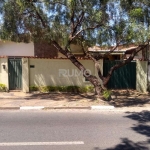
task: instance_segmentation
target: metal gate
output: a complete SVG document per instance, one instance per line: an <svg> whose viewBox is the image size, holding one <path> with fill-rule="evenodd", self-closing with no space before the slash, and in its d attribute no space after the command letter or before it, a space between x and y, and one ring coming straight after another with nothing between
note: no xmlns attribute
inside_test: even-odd
<svg viewBox="0 0 150 150"><path fill-rule="evenodd" d="M22 88L22 63L21 59L15 58L9 58L8 61L8 65L9 81L9 90L21 90Z"/></svg>
<svg viewBox="0 0 150 150"><path fill-rule="evenodd" d="M136 62L131 62L122 67L114 71L108 83L107 87L110 89L136 89ZM103 72L104 76L107 76L109 69L113 66L118 63L120 63L120 61L104 61L103 68Z"/></svg>

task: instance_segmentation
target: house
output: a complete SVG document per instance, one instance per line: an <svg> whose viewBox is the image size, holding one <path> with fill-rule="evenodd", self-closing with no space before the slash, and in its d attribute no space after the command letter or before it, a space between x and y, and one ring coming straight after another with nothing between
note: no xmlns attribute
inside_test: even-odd
<svg viewBox="0 0 150 150"><path fill-rule="evenodd" d="M24 92L29 92L29 87L32 86L71 86L69 85L86 86L91 85L89 81L86 81L78 69L63 55L57 51L57 49L50 44L42 42L43 43L17 43L6 41L0 41L0 83L5 84L8 90L21 90ZM140 91L146 92L147 88L147 62L141 61L144 55L136 55L136 62L134 66L135 72L136 72L134 77L135 79L135 84L136 84L135 88ZM78 57L78 59L92 74L97 76L97 72L94 65L93 61L88 58L84 57L84 53L79 45L71 45L72 52ZM106 60L116 60L125 59L133 51L135 47L120 47L116 50L108 57L106 57ZM97 47L87 49L94 54L100 53L102 54L110 50L105 49L100 49ZM104 69L106 64L104 60L100 60L102 74L106 72ZM123 78L127 78L126 76Z"/></svg>
<svg viewBox="0 0 150 150"><path fill-rule="evenodd" d="M18 56L16 57L21 56L34 56L34 44L32 43L18 43L7 41L1 41L0 39L0 54L1 58L3 56Z"/></svg>
<svg viewBox="0 0 150 150"><path fill-rule="evenodd" d="M131 53L139 46L135 45L131 44L133 45L119 45L110 55L106 55L104 59L107 60L120 60L127 59L131 54ZM110 50L114 47L107 48L103 47L105 48L101 47L96 46L92 47L91 47L87 50L91 53L96 55L99 54L104 54L110 52ZM147 47L138 53L136 55L134 58L134 60L147 60L149 59L148 50L146 50L150 48L149 47L148 45Z"/></svg>
<svg viewBox="0 0 150 150"><path fill-rule="evenodd" d="M108 84L108 87L111 88L117 88L115 89L124 88L130 88L135 89L141 92L147 92L150 82L150 64L148 67L148 62L150 58L150 53L149 44L147 47L138 53L137 54L134 58L134 60L130 63L117 70L115 70ZM112 50L112 47L108 48L104 48L96 46L89 48L89 53L93 54L91 55L96 55L100 54L102 55L108 53L108 55L105 55L103 63L103 67L102 72L103 70L103 75L106 76L110 68L111 67L117 63L124 60L128 58L131 54L137 47L136 45L127 45L129 46L123 45L119 45L111 54L110 56L109 53L111 48Z"/></svg>
<svg viewBox="0 0 150 150"><path fill-rule="evenodd" d="M90 82L85 80L85 79L80 72L66 57L61 54L51 45L47 43L17 43L6 41L0 41L0 83L5 84L8 90L21 90L24 92L29 92L29 87L32 86L67 86L71 85L84 86L91 85ZM84 64L87 69L94 75L95 75L95 70L94 63L90 59L82 57L82 53L80 53L80 47L78 46L72 45L72 48L75 52L78 57L78 60L83 64Z"/></svg>

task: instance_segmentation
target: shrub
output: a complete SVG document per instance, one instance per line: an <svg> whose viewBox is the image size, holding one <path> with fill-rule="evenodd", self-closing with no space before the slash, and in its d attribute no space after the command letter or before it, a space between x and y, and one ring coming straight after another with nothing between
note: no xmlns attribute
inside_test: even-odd
<svg viewBox="0 0 150 150"><path fill-rule="evenodd" d="M67 92L79 93L79 87L77 86L67 86Z"/></svg>
<svg viewBox="0 0 150 150"><path fill-rule="evenodd" d="M94 87L92 86L87 86L83 87L80 87L79 89L80 93L95 92L94 91Z"/></svg>
<svg viewBox="0 0 150 150"><path fill-rule="evenodd" d="M57 87L55 86L48 86L49 88L49 92L53 92L57 91Z"/></svg>
<svg viewBox="0 0 150 150"><path fill-rule="evenodd" d="M30 86L29 89L31 91L38 91L40 89L36 86Z"/></svg>
<svg viewBox="0 0 150 150"><path fill-rule="evenodd" d="M59 86L55 88L58 90L56 91L63 92L67 92L67 87L65 86Z"/></svg>
<svg viewBox="0 0 150 150"><path fill-rule="evenodd" d="M39 90L44 93L50 92L49 91L50 87L48 86L43 86L39 87Z"/></svg>
<svg viewBox="0 0 150 150"><path fill-rule="evenodd" d="M39 86L41 87L34 86L30 86L30 91L39 91L44 93L51 92L57 92L55 91L59 92L57 91L61 92L65 92L78 93L82 93L93 92L94 90L93 86L87 86L83 87L75 86Z"/></svg>
<svg viewBox="0 0 150 150"><path fill-rule="evenodd" d="M107 100L109 100L111 97L111 91L109 90L104 90L102 94L103 94L103 97Z"/></svg>
<svg viewBox="0 0 150 150"><path fill-rule="evenodd" d="M5 85L0 83L0 92L5 92L7 88L6 87Z"/></svg>

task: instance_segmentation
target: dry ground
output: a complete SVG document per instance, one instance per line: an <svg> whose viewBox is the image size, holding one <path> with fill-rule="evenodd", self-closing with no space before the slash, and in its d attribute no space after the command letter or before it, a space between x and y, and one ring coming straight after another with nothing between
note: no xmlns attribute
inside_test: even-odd
<svg viewBox="0 0 150 150"><path fill-rule="evenodd" d="M136 106L140 106L138 107L145 105L149 105L150 103L150 94L148 93L142 93L138 92L135 90L112 90L112 98L109 102L109 104L111 104L115 106L116 107L125 107Z"/></svg>
<svg viewBox="0 0 150 150"><path fill-rule="evenodd" d="M58 102L64 99L69 103L75 102L73 103L79 103L84 105L85 104L89 106L92 104L92 105L96 104L97 105L106 105L108 104L113 105L116 107L131 107L138 106L138 107L146 105L150 105L150 94L148 93L143 93L145 94L135 91L137 90L112 90L112 93L111 100L108 101L103 99L101 100L96 100L94 94L92 93L83 94L75 93L32 93L27 99L35 99L45 100L45 99L49 100L53 100L57 102L58 100Z"/></svg>

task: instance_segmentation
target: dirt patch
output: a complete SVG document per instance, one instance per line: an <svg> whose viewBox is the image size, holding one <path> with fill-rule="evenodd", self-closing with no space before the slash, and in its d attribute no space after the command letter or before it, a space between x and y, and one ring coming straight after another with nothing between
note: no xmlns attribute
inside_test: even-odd
<svg viewBox="0 0 150 150"><path fill-rule="evenodd" d="M17 93L13 92L13 95L10 95L9 98L11 99L24 101L25 100L27 102L33 101L37 101L38 99L38 103L47 103L47 106L50 102L52 105L52 103L56 105L57 107L58 105L65 106L82 106L101 105L112 105L116 107L140 107L145 106L149 107L150 105L150 97L149 93L145 93L145 94L138 92L135 90L112 90L112 95L110 100L108 101L101 98L100 100L97 100L94 94L95 93L83 93L85 94L77 93L56 93L50 92L52 93L46 93L34 92L25 94L21 92L22 93ZM8 97L5 97L3 94L2 97L4 100L5 98L8 99Z"/></svg>
<svg viewBox="0 0 150 150"><path fill-rule="evenodd" d="M50 92L52 93L33 93L29 95L27 99L36 99L34 98L38 99L42 99L40 100L44 99L42 100L46 99L58 101L60 100L67 99L69 101L77 101L82 99L86 99L86 100L90 101L94 100L94 96L95 97L93 93L82 94L74 93L56 93Z"/></svg>
<svg viewBox="0 0 150 150"><path fill-rule="evenodd" d="M137 106L142 107L143 105L150 104L150 97L149 93L141 93L135 90L112 90L112 98L109 102L109 104L114 105L116 107L128 107L133 106L131 107Z"/></svg>

